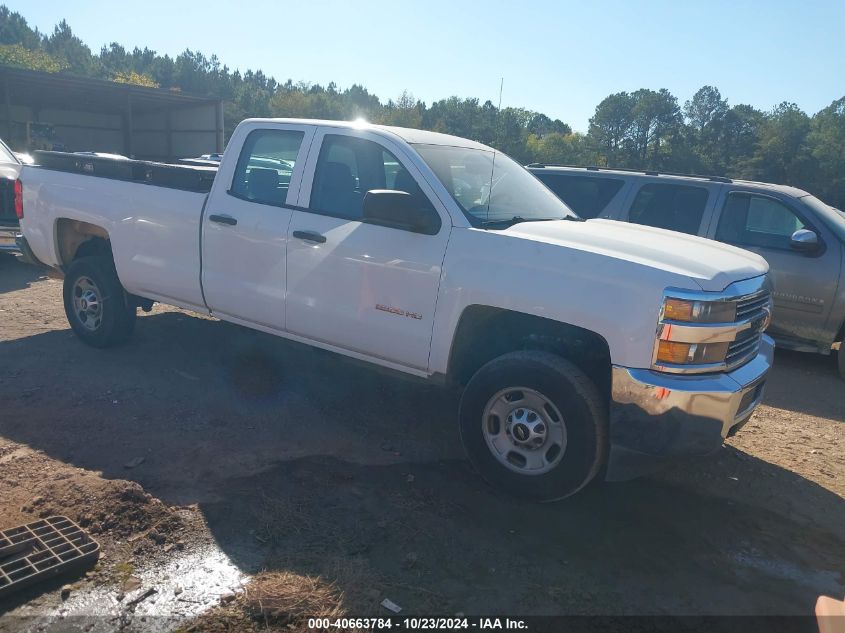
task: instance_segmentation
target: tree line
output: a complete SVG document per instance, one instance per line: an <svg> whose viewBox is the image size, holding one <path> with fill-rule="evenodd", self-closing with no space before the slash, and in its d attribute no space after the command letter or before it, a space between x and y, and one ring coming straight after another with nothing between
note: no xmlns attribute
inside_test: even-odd
<svg viewBox="0 0 845 633"><path fill-rule="evenodd" d="M241 119L254 116L344 119L364 118L375 123L427 129L470 138L500 149L523 163L557 163L698 173L788 184L810 191L832 205L845 209L845 96L811 116L787 101L766 112L746 104L731 105L714 86L704 86L682 105L667 89L614 93L597 104L586 133L575 132L565 122L525 108L498 108L490 101L453 96L426 104L407 92L385 102L358 83L342 89L333 82L326 86L289 79L282 83L258 70L232 70L215 56L187 50L174 58L146 48L129 50L114 42L95 53L75 35L64 19L48 35L30 27L22 15L0 5L0 64L53 72L61 72L220 97L224 100L224 123L228 134Z"/></svg>

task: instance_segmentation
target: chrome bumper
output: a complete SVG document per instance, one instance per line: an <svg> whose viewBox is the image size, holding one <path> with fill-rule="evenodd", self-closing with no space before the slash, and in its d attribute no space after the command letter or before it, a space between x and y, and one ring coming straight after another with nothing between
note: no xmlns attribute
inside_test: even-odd
<svg viewBox="0 0 845 633"><path fill-rule="evenodd" d="M20 252L19 248L16 242L17 238L19 238L21 234L19 228L15 227L0 227L0 252L7 252L16 253Z"/></svg>
<svg viewBox="0 0 845 633"><path fill-rule="evenodd" d="M608 480L625 480L647 472L651 465L667 458L709 454L719 448L725 438L735 432L747 421L762 398L766 375L772 364L775 341L764 334L757 357L732 372L708 375L680 375L614 366L612 370L612 396L610 422L611 447L607 475Z"/></svg>

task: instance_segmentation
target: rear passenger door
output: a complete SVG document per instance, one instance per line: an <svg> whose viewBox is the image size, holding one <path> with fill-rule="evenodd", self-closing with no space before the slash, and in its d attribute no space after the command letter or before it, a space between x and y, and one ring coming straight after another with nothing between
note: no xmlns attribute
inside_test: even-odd
<svg viewBox="0 0 845 633"><path fill-rule="evenodd" d="M202 239L202 285L206 304L213 313L224 318L243 321L277 330L285 330L286 256L289 223L293 212L291 206L297 198L306 156L315 132L314 126L274 123L262 123L260 127L239 130L240 136L230 140L230 147L242 147L237 160L227 154L215 179L214 187L203 216Z"/></svg>
<svg viewBox="0 0 845 633"><path fill-rule="evenodd" d="M695 235L703 235L710 220L720 186L682 182L650 181L646 180L630 194L623 219L635 223Z"/></svg>

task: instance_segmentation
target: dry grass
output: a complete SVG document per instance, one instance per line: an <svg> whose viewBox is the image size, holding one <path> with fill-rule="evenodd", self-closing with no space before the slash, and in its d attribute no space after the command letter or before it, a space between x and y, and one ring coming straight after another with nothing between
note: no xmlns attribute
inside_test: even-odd
<svg viewBox="0 0 845 633"><path fill-rule="evenodd" d="M240 601L251 617L266 624L274 623L283 625L296 624L309 617L320 617L337 618L347 614L343 602L343 594L334 583L327 582L321 577L305 576L287 571L266 572L255 577L245 588Z"/></svg>
<svg viewBox="0 0 845 633"><path fill-rule="evenodd" d="M240 593L225 603L200 616L181 630L185 633L231 633L271 631L283 631L287 633L314 633L308 626L308 618L320 617L332 619L351 615L363 617L377 612L380 595L376 587L377 582L362 559L353 558L327 561L324 575L307 575L286 570L261 573L252 578Z"/></svg>

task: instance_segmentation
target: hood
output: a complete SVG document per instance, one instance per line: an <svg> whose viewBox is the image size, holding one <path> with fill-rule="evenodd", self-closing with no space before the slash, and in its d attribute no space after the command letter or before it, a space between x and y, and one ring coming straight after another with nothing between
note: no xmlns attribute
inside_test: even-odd
<svg viewBox="0 0 845 633"><path fill-rule="evenodd" d="M595 219L583 222L557 221L523 222L506 229L507 234L603 255L686 276L706 291L720 291L736 281L765 274L770 267L762 257L748 251L707 239L662 229L610 220Z"/></svg>

